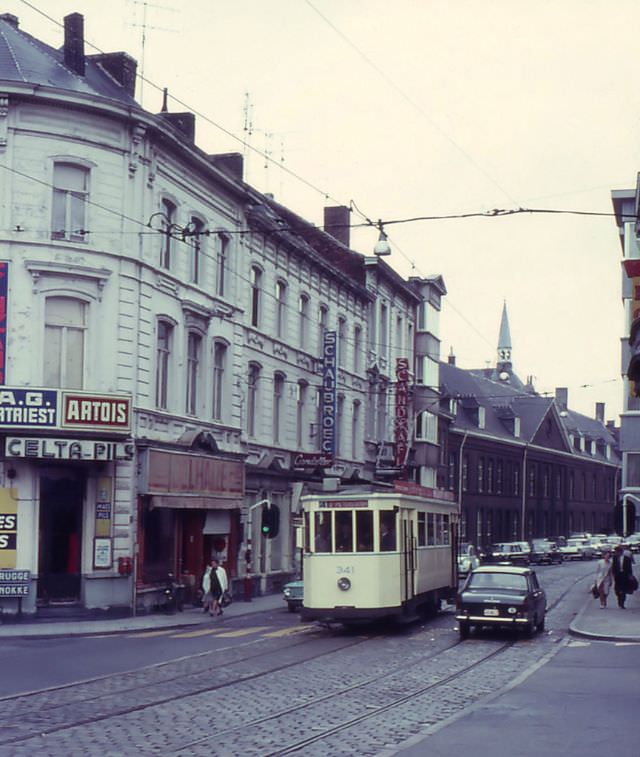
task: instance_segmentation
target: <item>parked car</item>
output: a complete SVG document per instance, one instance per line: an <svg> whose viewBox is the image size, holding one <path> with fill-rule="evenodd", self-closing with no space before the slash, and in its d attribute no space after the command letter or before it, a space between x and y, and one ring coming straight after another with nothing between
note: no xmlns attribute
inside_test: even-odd
<svg viewBox="0 0 640 757"><path fill-rule="evenodd" d="M505 562L516 564L529 565L531 549L528 542L510 542L508 543L497 543L492 545L490 549L485 553L484 562L488 563Z"/></svg>
<svg viewBox="0 0 640 757"><path fill-rule="evenodd" d="M590 538L569 538L566 545L571 548L576 547L578 551L579 559L593 559L596 555L596 550L592 544Z"/></svg>
<svg viewBox="0 0 640 757"><path fill-rule="evenodd" d="M461 543L458 548L458 554L457 558L458 572L458 576L465 576L472 570L479 566L480 562L475 546L469 543Z"/></svg>
<svg viewBox="0 0 640 757"><path fill-rule="evenodd" d="M625 543L629 548L632 552L636 553L640 552L640 534L633 534L625 538Z"/></svg>
<svg viewBox="0 0 640 757"><path fill-rule="evenodd" d="M538 581L535 571L531 568L499 565L486 565L473 570L466 579L456 599L456 617L461 638L467 638L472 627L495 626L512 629L520 629L529 634L544 629L546 610L546 596Z"/></svg>
<svg viewBox="0 0 640 757"><path fill-rule="evenodd" d="M559 549L565 561L570 560L575 560L582 559L582 555L576 540L568 539L565 544L559 547Z"/></svg>
<svg viewBox="0 0 640 757"><path fill-rule="evenodd" d="M531 543L531 550L530 559L531 563L542 564L562 563L563 557L561 552L555 543L547 539L533 539Z"/></svg>
<svg viewBox="0 0 640 757"><path fill-rule="evenodd" d="M294 580L284 585L283 590L283 598L287 603L289 612L295 612L301 608L303 603L303 580Z"/></svg>

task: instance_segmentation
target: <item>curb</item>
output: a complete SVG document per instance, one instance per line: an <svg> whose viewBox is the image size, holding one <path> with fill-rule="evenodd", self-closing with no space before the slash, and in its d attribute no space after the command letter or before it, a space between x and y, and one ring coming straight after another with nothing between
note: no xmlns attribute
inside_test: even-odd
<svg viewBox="0 0 640 757"><path fill-rule="evenodd" d="M586 638L592 640L611 641L615 642L640 643L640 636L629 636L621 634L602 634L584 630L579 628L579 624L586 613L590 605L590 600L585 603L583 608L569 625L569 632L572 636Z"/></svg>

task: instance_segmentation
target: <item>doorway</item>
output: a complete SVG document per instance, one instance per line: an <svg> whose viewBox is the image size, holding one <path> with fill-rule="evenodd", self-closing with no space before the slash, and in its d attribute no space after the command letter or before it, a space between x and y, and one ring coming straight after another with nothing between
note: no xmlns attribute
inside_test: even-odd
<svg viewBox="0 0 640 757"><path fill-rule="evenodd" d="M40 480L39 555L37 598L40 604L78 602L80 597L83 487L83 481L75 478L51 478L43 476Z"/></svg>

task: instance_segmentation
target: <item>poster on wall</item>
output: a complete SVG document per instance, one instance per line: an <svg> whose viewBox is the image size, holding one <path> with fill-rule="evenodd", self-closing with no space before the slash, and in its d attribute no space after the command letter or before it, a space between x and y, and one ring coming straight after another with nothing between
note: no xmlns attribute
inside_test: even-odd
<svg viewBox="0 0 640 757"><path fill-rule="evenodd" d="M17 555L17 536L18 516L17 512L18 492L16 488L0 488L0 568L15 568Z"/></svg>
<svg viewBox="0 0 640 757"><path fill-rule="evenodd" d="M96 537L94 540L94 569L110 569L112 566L112 542L110 538Z"/></svg>

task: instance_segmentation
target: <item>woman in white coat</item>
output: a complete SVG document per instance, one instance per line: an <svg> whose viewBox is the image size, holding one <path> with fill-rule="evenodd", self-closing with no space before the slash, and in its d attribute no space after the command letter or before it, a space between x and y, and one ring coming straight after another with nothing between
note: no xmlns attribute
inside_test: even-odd
<svg viewBox="0 0 640 757"><path fill-rule="evenodd" d="M601 609L605 608L607 604L607 598L612 582L612 564L609 552L604 552L601 559L598 561L595 581L595 585L598 591Z"/></svg>

